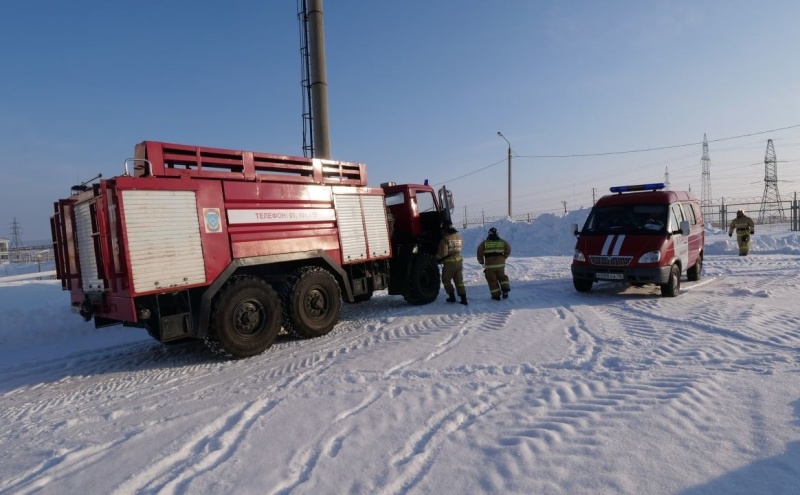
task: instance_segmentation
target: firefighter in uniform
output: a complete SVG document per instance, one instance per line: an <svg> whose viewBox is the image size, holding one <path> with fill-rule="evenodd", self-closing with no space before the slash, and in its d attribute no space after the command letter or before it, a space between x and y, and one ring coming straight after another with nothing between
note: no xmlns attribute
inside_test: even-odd
<svg viewBox="0 0 800 495"><path fill-rule="evenodd" d="M505 261L511 253L511 247L509 243L498 236L496 227L491 227L487 237L478 247L477 252L477 257L478 261L484 268L485 277L490 289L492 299L498 300L507 298L510 290L509 278L505 273Z"/></svg>
<svg viewBox="0 0 800 495"><path fill-rule="evenodd" d="M460 304L468 305L463 276L463 260L461 252L463 241L461 236L451 223L447 222L442 227L444 232L444 236L439 244L436 260L443 265L441 277L445 290L448 296L445 302L452 303L456 302L455 296L456 292L460 298Z"/></svg>
<svg viewBox="0 0 800 495"><path fill-rule="evenodd" d="M754 223L752 219L744 214L744 210L737 210L736 218L731 221L729 228L729 237L732 237L734 231L736 232L738 248L739 248L739 256L747 256L750 248L750 238L754 233Z"/></svg>

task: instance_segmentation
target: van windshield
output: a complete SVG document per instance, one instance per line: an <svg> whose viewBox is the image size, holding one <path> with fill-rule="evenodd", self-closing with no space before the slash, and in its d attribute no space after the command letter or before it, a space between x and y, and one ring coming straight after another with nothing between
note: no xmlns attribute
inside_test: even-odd
<svg viewBox="0 0 800 495"><path fill-rule="evenodd" d="M581 233L586 234L600 234L630 232L646 234L664 234L667 221L667 205L641 204L631 204L629 205L614 205L594 207L587 219Z"/></svg>

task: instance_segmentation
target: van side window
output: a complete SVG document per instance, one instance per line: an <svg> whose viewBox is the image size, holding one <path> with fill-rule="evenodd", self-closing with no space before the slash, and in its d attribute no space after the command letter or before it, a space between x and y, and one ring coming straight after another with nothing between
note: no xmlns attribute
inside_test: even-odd
<svg viewBox="0 0 800 495"><path fill-rule="evenodd" d="M679 230L680 223L684 220L682 208L681 208L679 203L675 203L670 208L671 212L670 217L669 231L674 232Z"/></svg>
<svg viewBox="0 0 800 495"><path fill-rule="evenodd" d="M687 203L682 205L685 218L689 222L690 226L694 226L697 223L694 210L693 211L692 205Z"/></svg>
<svg viewBox="0 0 800 495"><path fill-rule="evenodd" d="M702 214L699 203L691 203L691 207L697 224L701 224L703 222L702 218Z"/></svg>

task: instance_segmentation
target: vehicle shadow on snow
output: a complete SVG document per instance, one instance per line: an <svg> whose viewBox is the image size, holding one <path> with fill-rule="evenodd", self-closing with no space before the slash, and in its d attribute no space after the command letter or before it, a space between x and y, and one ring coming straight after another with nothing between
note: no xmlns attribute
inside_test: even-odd
<svg viewBox="0 0 800 495"><path fill-rule="evenodd" d="M679 495L720 495L766 493L797 493L800 482L800 468L798 468L798 459L800 459L800 441L788 442L782 454L766 458L759 459L710 481L681 491ZM800 418L800 399L791 402L796 417ZM792 424L796 426L800 424L800 419L795 419Z"/></svg>
<svg viewBox="0 0 800 495"><path fill-rule="evenodd" d="M95 348L88 350L78 350L70 348L48 352L45 359L26 360L10 365L0 367L0 394L22 387L56 383L62 380L72 377L135 372L145 370L153 370L184 369L192 367L215 366L228 360L214 354L200 341L188 341L171 344L163 344L153 340L111 345L103 348Z"/></svg>
<svg viewBox="0 0 800 495"><path fill-rule="evenodd" d="M505 309L539 309L560 306L566 302L564 295L571 295L571 302L593 305L609 304L608 296L624 298L662 298L659 287L654 285L635 287L624 283L606 282L596 284L589 293L582 294L575 291L570 278L557 278L544 280L512 282L511 298L500 301L491 300L486 285L467 285L469 306L444 303L445 294L443 289L436 301L426 305L409 305L400 297L390 296L383 291L377 292L371 300L353 304L343 304L341 319L331 333L318 339L336 339L338 334L365 331L364 327L372 322L405 317L432 317L459 312L471 315L486 314ZM111 345L107 347L84 350L69 348L53 350L46 356L0 367L0 394L21 387L57 382L69 377L133 372L145 370L162 370L220 366L233 361L210 350L202 341L194 340L164 344L151 339L139 342ZM302 346L306 342L318 340L297 338L282 331L271 348L259 355L247 359L270 359L270 354L287 346ZM687 289L692 284L683 282Z"/></svg>
<svg viewBox="0 0 800 495"><path fill-rule="evenodd" d="M624 282L598 282L593 285L591 291L586 295L590 295L593 293L611 295L617 295L629 297L662 297L660 286L651 284L639 286ZM681 287L680 292L677 297L697 286L700 282L690 282L684 278L681 281ZM703 282L708 281L705 278Z"/></svg>

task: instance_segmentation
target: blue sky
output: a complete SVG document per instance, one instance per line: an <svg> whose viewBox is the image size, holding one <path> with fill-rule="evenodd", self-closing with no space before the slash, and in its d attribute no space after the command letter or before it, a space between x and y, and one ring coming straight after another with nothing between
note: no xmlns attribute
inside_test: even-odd
<svg viewBox="0 0 800 495"><path fill-rule="evenodd" d="M384 1L328 0L324 5L331 147L333 159L366 162L370 184L386 181L446 183L456 196L456 218L507 213L507 143L496 135L499 130L513 143L513 215L584 206L615 184L661 181L668 170L672 188L701 192L701 142L705 132L710 142L712 197L762 198L766 139L773 139L778 159L779 192L787 200L800 186L800 69L795 54L800 42L800 1L486 1L424 0ZM0 236L8 237L15 217L25 240L48 239L52 202L69 194L69 186L100 173L105 177L119 175L136 142L154 140L302 156L302 138L298 6L294 0L179 1L19 0L6 3L0 23L0 150ZM659 151L564 158L541 158L669 147Z"/></svg>

